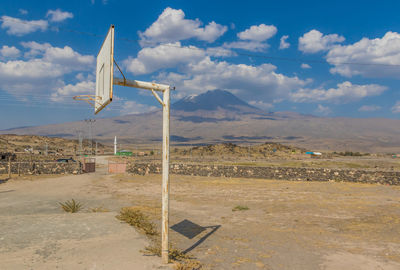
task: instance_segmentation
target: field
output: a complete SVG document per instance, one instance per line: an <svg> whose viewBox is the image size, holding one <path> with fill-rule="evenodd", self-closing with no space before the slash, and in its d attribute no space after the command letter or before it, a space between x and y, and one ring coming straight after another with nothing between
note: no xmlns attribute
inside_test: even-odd
<svg viewBox="0 0 400 270"><path fill-rule="evenodd" d="M170 239L174 246L186 252L201 262L204 269L390 269L400 269L400 187L392 186L326 182L293 182L264 179L241 179L198 177L171 175ZM96 265L97 269L109 269L111 261L117 262L121 269L129 269L136 262L144 263L142 269L151 269L159 267L160 258L142 256L139 250L145 248L147 240L125 223L120 223L115 217L123 206L135 206L159 226L160 219L161 175L136 176L132 175L107 175L103 166L94 174L48 178L36 177L11 180L0 185L1 198L0 205L2 220L0 259L8 269L47 269L62 268L87 269ZM64 214L58 203L72 198L84 204L85 209L76 214ZM105 209L110 212L92 212L93 207Z"/></svg>

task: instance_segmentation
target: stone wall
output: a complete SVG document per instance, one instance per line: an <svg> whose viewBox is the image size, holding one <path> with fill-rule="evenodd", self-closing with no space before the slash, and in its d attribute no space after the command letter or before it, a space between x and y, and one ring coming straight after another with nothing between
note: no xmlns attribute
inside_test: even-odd
<svg viewBox="0 0 400 270"><path fill-rule="evenodd" d="M192 175L194 176L223 177L258 178L297 181L339 181L369 183L377 183L393 185L400 185L400 171L379 171L352 169L333 169L315 168L275 167L262 167L242 166L210 165L174 164L170 164L170 174ZM151 163L128 163L127 172L134 174L144 175L149 173L154 174L159 174L162 170L161 164Z"/></svg>
<svg viewBox="0 0 400 270"><path fill-rule="evenodd" d="M11 162L11 174L22 174L20 175L28 174L75 174L82 173L81 164L80 162L71 163L51 162ZM0 174L8 174L8 162L0 162Z"/></svg>

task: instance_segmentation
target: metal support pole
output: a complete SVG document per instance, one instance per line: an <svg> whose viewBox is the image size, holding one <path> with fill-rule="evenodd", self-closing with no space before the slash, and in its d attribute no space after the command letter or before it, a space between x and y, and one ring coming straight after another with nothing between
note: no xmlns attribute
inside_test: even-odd
<svg viewBox="0 0 400 270"><path fill-rule="evenodd" d="M168 87L163 93L163 147L162 156L163 154L162 163L162 249L161 247L162 263L166 265L169 261L169 248L168 244L169 240L168 238L169 226L169 150L170 128L170 88Z"/></svg>
<svg viewBox="0 0 400 270"><path fill-rule="evenodd" d="M11 156L9 156L8 159L8 179L11 179Z"/></svg>

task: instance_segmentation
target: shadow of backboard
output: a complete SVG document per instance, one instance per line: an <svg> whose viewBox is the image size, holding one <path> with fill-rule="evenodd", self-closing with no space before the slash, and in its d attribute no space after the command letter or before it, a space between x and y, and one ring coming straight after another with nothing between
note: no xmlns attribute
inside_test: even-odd
<svg viewBox="0 0 400 270"><path fill-rule="evenodd" d="M176 224L169 228L186 237L187 238L192 239L204 231L206 228L192 222L186 219Z"/></svg>
<svg viewBox="0 0 400 270"><path fill-rule="evenodd" d="M190 247L186 249L183 253L187 253L191 251L198 246L221 227L221 225L209 226L204 226L204 227L194 223L186 219L170 227L173 230L189 239L193 239L195 237L208 229L212 230L206 234Z"/></svg>

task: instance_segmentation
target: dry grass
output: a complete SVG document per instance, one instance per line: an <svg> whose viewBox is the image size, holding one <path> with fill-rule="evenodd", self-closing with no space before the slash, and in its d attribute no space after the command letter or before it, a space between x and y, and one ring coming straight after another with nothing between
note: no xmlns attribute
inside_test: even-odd
<svg viewBox="0 0 400 270"><path fill-rule="evenodd" d="M232 210L233 211L242 211L249 210L249 207L241 205L239 205L235 206Z"/></svg>
<svg viewBox="0 0 400 270"><path fill-rule="evenodd" d="M133 226L141 232L148 236L150 240L151 244L145 247L142 251L145 255L152 256L161 256L161 237L154 223L150 221L148 217L140 210L143 209L152 209L154 212L153 208L139 207L125 207L121 209L120 214L116 216L116 218L129 224ZM194 270L201 269L201 263L195 260L187 254L171 245L169 247L169 257L170 261L175 262L176 269L185 270Z"/></svg>
<svg viewBox="0 0 400 270"><path fill-rule="evenodd" d="M75 213L79 211L83 208L83 205L81 203L77 202L73 199L71 201L67 201L63 203L59 202L59 203L64 211L67 212L71 213Z"/></svg>
<svg viewBox="0 0 400 270"><path fill-rule="evenodd" d="M150 221L147 216L144 215L140 210L130 207L126 207L121 209L120 214L116 216L116 218L129 224L133 226L140 231L147 235L152 236L157 235L159 234L155 226L155 224Z"/></svg>

